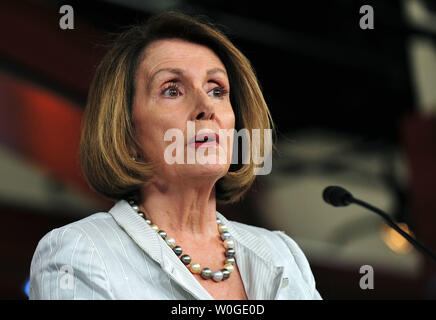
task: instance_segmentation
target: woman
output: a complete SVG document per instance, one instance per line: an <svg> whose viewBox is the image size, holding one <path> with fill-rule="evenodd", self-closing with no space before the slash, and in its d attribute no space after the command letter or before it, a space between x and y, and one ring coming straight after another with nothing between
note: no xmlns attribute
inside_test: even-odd
<svg viewBox="0 0 436 320"><path fill-rule="evenodd" d="M296 243L282 232L273 231L229 221L216 210L216 202L229 203L237 201L250 187L255 179L253 159L231 166L233 139L224 137L221 133L233 129L270 129L272 120L253 71L245 56L222 34L209 24L179 13L162 13L150 19L146 25L133 27L121 34L99 65L90 89L83 127L81 145L81 161L84 173L91 187L104 196L117 201L109 213L98 213L48 233L39 243L31 263L30 299L320 299L308 262ZM175 142L166 136L171 132L179 132L183 138ZM182 161L171 161L172 151L182 151ZM208 161L187 161L188 155L193 153ZM189 125L195 125L193 136L189 137ZM221 150L225 161L216 161ZM177 148L169 149L174 142Z"/></svg>

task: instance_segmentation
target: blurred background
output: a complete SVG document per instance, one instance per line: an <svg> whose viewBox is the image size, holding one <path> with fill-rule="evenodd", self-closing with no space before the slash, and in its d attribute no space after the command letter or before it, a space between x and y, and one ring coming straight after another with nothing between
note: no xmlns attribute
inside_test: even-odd
<svg viewBox="0 0 436 320"><path fill-rule="evenodd" d="M25 299L31 259L39 240L51 230L96 212L110 208L113 204L89 190L80 170L77 153L81 119L86 101L87 91L96 66L108 48L108 34L119 31L123 26L144 21L154 13L172 9L195 15L206 15L219 26L253 63L278 130L277 153L273 156L272 174L260 177L241 203L231 206L219 206L218 210L231 219L286 232L301 246L311 264L318 290L324 299L436 299L436 264L412 248L395 232L387 228L380 217L357 206L334 208L322 201L322 190L329 185L343 185L356 196L386 211L432 250L436 250L436 4L430 0L393 0L363 1L341 0L280 2L172 0L40 1L1 0L0 8L0 299ZM74 29L61 30L59 8L66 3L74 9ZM374 269L374 289L361 290L359 268L368 264ZM374 10L374 29L360 29L361 5L371 5Z"/></svg>

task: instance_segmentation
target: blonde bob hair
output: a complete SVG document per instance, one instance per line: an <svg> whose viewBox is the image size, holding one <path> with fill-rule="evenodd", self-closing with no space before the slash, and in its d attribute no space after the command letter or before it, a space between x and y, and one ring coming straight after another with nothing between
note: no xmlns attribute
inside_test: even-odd
<svg viewBox="0 0 436 320"><path fill-rule="evenodd" d="M132 106L135 89L136 71L145 48L153 41L162 39L177 38L205 46L214 51L226 67L231 90L230 99L235 115L235 130L247 128L250 136L252 129L260 129L262 139L264 129L271 129L275 137L274 125L253 69L247 58L233 45L229 39L212 24L202 18L196 18L177 12L165 12L151 17L145 24L132 26L117 36L112 47L106 54L98 66L90 87L82 125L80 148L80 159L83 172L91 188L105 197L114 201L136 195L142 186L153 174L156 164L132 158L132 150L140 150L140 145L136 139L132 116ZM251 186L255 179L253 169L257 166L250 157L250 162L246 164L232 164L227 174L217 181L215 188L217 202L222 204L237 202ZM261 146L261 153L265 152Z"/></svg>

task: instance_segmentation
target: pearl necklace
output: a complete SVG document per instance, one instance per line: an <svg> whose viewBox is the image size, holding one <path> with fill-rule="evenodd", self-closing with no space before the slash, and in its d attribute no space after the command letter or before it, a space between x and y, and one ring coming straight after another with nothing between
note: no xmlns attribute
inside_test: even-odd
<svg viewBox="0 0 436 320"><path fill-rule="evenodd" d="M180 259L183 264L194 274L200 274L204 280L212 279L216 282L227 279L229 278L234 269L235 260L234 256L235 256L234 242L228 230L227 226L223 224L221 220L217 217L218 230L224 246L226 248L225 253L226 258L222 269L214 271L207 267L202 269L199 263L193 262L191 264L191 257L186 254L181 255L183 251L180 246L176 245L175 239L168 236L164 230L160 230L158 226L154 224L146 217L145 213L140 211L138 206L134 200L128 200L129 203L134 211L138 213L138 215L145 219L145 222L154 230L159 234L166 243Z"/></svg>

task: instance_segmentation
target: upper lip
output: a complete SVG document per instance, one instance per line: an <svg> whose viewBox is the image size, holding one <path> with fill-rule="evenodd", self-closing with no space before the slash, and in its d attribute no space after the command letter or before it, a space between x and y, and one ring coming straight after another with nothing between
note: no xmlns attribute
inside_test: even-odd
<svg viewBox="0 0 436 320"><path fill-rule="evenodd" d="M219 136L216 132L212 131L204 131L200 133L195 135L195 137L190 140L188 144L194 143L198 141L203 141L207 136L208 140L207 142L213 141L216 141L216 143L219 143Z"/></svg>

